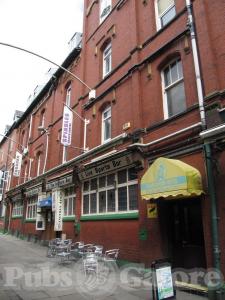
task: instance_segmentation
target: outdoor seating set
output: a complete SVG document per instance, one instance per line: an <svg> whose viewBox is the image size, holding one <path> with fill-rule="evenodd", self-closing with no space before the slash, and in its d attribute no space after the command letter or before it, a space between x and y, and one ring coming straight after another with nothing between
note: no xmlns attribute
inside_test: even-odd
<svg viewBox="0 0 225 300"><path fill-rule="evenodd" d="M82 241L73 243L71 239L64 240L59 238L57 238L50 241L47 252L47 257L53 257L60 258L60 264L66 261L70 261L75 260L82 258L83 266L85 274L86 276L89 271L93 271L98 273L98 269L99 263L107 264L108 263L116 263L119 253L119 249L113 249L107 250L103 253L103 245L85 244Z"/></svg>

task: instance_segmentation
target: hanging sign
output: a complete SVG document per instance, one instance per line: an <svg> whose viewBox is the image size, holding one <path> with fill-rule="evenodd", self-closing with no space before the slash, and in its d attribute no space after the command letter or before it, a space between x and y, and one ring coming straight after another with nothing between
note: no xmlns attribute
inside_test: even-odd
<svg viewBox="0 0 225 300"><path fill-rule="evenodd" d="M62 129L61 142L64 146L68 146L71 145L72 131L73 114L71 110L66 106L64 106L63 119Z"/></svg>
<svg viewBox="0 0 225 300"><path fill-rule="evenodd" d="M147 204L147 217L150 218L157 218L158 216L157 208L157 204L153 203L149 203L151 204Z"/></svg>
<svg viewBox="0 0 225 300"><path fill-rule="evenodd" d="M16 155L14 165L13 176L18 177L20 176L21 167L22 161L22 154L17 151L16 150Z"/></svg>
<svg viewBox="0 0 225 300"><path fill-rule="evenodd" d="M56 188L52 190L52 212L55 212L56 210L56 204L57 200L60 196L60 191L61 193L60 189Z"/></svg>
<svg viewBox="0 0 225 300"><path fill-rule="evenodd" d="M61 189L59 192L55 193L55 197L56 196L54 200L55 202L54 207L55 205L55 217L54 230L57 231L62 231L63 225L63 192Z"/></svg>

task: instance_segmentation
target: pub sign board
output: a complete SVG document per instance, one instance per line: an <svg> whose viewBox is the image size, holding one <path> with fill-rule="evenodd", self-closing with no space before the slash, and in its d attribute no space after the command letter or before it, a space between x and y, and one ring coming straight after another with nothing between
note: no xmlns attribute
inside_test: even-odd
<svg viewBox="0 0 225 300"><path fill-rule="evenodd" d="M152 264L152 268L154 276L153 277L153 282L154 286L153 293L153 299L161 300L168 299L176 299L176 293L174 288L174 284L172 274L172 267L170 263L162 260L157 262L157 261Z"/></svg>

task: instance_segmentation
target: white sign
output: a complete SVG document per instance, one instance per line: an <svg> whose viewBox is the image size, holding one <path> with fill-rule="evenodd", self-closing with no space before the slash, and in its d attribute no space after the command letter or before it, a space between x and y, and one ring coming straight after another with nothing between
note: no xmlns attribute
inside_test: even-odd
<svg viewBox="0 0 225 300"><path fill-rule="evenodd" d="M57 197L55 199L55 219L54 230L57 231L62 231L63 225L63 202L64 194L62 190L60 190L58 194L57 192Z"/></svg>
<svg viewBox="0 0 225 300"><path fill-rule="evenodd" d="M158 299L160 300L169 298L174 296L174 292L172 276L171 267L169 266L165 266L167 267L161 267L158 269L156 269L156 277L157 283Z"/></svg>
<svg viewBox="0 0 225 300"><path fill-rule="evenodd" d="M16 152L15 162L14 165L13 176L17 177L21 176L20 175L22 160L22 154L17 151Z"/></svg>
<svg viewBox="0 0 225 300"><path fill-rule="evenodd" d="M45 230L46 224L45 216L39 213L37 213L36 220L36 230Z"/></svg>
<svg viewBox="0 0 225 300"><path fill-rule="evenodd" d="M125 167L131 164L132 164L133 160L131 155L127 155L122 157L113 159L107 162L96 166L91 168L87 168L86 170L82 171L78 174L80 180L85 180L92 177L96 177L101 175L107 172L110 172L115 170L119 168Z"/></svg>
<svg viewBox="0 0 225 300"><path fill-rule="evenodd" d="M73 114L71 110L66 106L64 106L63 119L62 131L61 140L61 144L65 145L63 146L67 146L71 145L72 132Z"/></svg>
<svg viewBox="0 0 225 300"><path fill-rule="evenodd" d="M58 200L56 199L60 198L60 191L61 193L60 189L56 189L58 188L52 190L52 212L55 212L56 210L56 203Z"/></svg>

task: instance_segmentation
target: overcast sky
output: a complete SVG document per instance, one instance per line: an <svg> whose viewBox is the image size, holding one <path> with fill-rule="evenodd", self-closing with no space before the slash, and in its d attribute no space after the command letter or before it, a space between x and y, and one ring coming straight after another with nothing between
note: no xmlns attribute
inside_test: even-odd
<svg viewBox="0 0 225 300"><path fill-rule="evenodd" d="M68 42L75 32L82 32L83 10L83 0L0 0L0 42L12 44L39 54L59 64L62 63L69 53ZM36 86L42 84L47 79L47 75L45 75L49 68L54 66L47 62L29 54L7 47L0 45L0 134L4 133L5 125L12 124L15 109L25 111L28 103L28 98L33 92Z"/></svg>

